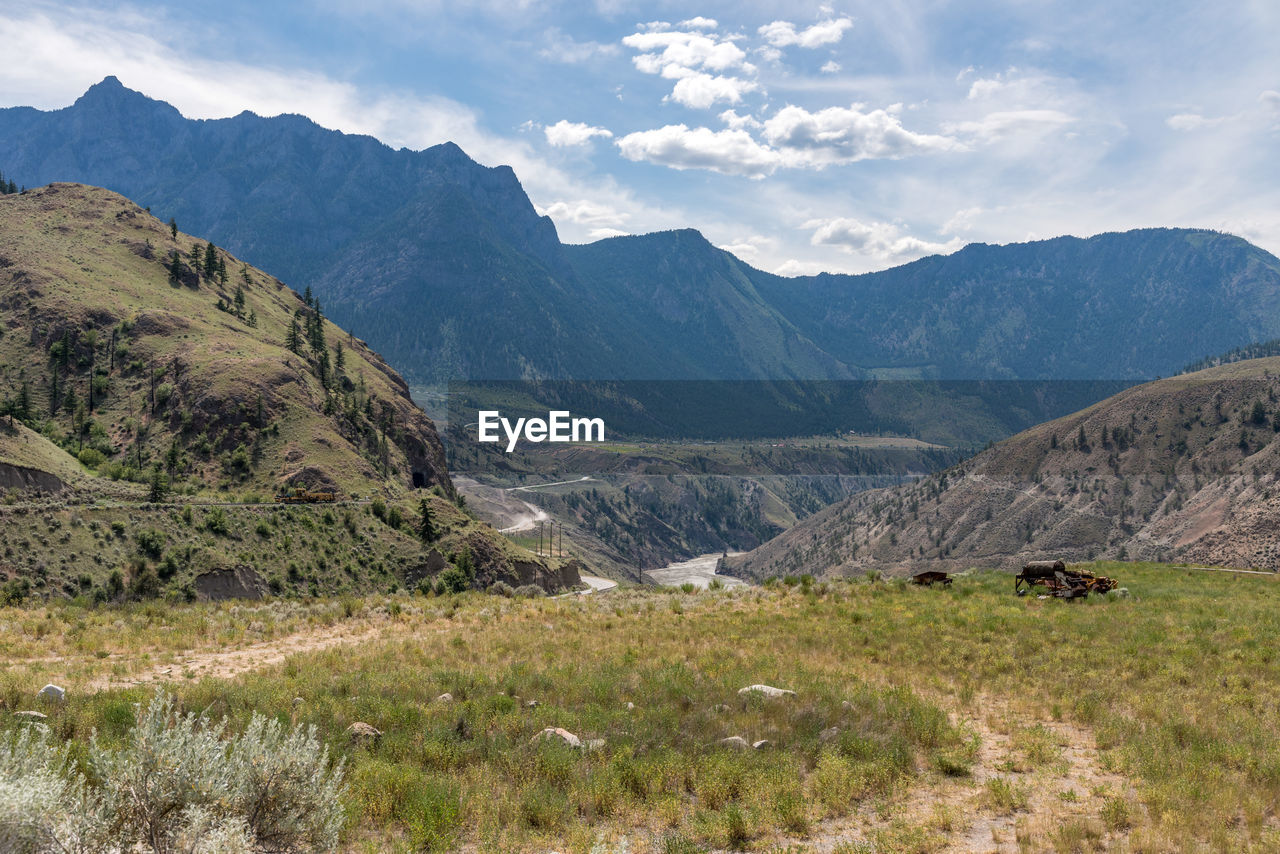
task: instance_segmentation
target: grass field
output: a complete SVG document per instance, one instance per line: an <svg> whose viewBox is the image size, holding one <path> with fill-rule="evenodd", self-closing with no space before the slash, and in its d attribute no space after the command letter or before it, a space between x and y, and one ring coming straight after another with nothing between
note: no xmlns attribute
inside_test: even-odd
<svg viewBox="0 0 1280 854"><path fill-rule="evenodd" d="M88 609L72 605L0 611L7 643L0 698L6 708L42 708L55 735L82 745L94 730L108 743L129 728L132 703L149 700L151 687L87 693L95 677L133 658L237 642L254 620L267 637L326 632L348 625L377 630L372 640L331 647L227 679L174 679L181 704L243 725L253 711L314 724L349 765L345 842L349 850L697 851L731 849L790 851L1019 850L1268 851L1280 846L1280 664L1272 644L1280 624L1280 590L1275 579L1132 564L1103 564L1133 595L1073 603L1014 597L1009 576L976 572L938 591L883 581L783 584L694 594L636 589L579 598L523 601L469 594L459 597L389 596L292 606L269 602L256 613L226 605ZM35 706L34 691L61 673L71 673L68 702L59 707ZM359 719L386 733L373 749L350 748L343 731ZM564 727L596 747L578 750L533 738L546 727ZM795 690L797 696L770 700L737 693L754 682ZM734 735L773 742L766 750L732 750L717 742Z"/></svg>

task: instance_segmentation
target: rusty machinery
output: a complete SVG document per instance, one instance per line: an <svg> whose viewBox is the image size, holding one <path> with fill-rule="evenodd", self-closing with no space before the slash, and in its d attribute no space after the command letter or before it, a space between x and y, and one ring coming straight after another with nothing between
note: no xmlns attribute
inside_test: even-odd
<svg viewBox="0 0 1280 854"><path fill-rule="evenodd" d="M1049 561L1033 561L1026 564L1015 578L1015 590L1018 595L1026 595L1035 587L1044 587L1048 596L1066 599L1085 598L1091 593L1104 594L1117 586L1116 580L1106 576L1101 576L1087 570L1068 568L1062 560Z"/></svg>

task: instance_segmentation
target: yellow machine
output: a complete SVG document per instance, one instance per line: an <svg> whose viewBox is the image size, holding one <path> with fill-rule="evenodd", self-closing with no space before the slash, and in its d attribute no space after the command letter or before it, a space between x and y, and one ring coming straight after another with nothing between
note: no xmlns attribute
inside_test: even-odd
<svg viewBox="0 0 1280 854"><path fill-rule="evenodd" d="M288 504L301 503L327 503L336 501L336 494L332 492L316 491L311 491L303 487L292 487L275 497L275 502Z"/></svg>

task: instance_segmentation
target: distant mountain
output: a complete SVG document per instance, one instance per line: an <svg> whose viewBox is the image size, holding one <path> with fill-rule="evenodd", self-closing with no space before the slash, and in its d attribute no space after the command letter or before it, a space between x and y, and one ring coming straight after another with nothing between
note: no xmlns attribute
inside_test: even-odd
<svg viewBox="0 0 1280 854"><path fill-rule="evenodd" d="M57 180L89 181L123 193L300 288L311 286L332 318L366 339L415 383L464 378L588 378L691 379L929 377L1141 379L1171 373L1197 357L1280 335L1280 260L1236 237L1205 231L1160 229L996 247L979 245L879 273L786 278L758 271L689 230L610 239L584 246L561 245L550 219L538 216L510 167L481 167L451 143L421 151L393 150L369 137L330 132L299 116L191 120L107 77L67 109L46 112L24 107L0 110L0 162L9 177L31 186Z"/></svg>
<svg viewBox="0 0 1280 854"><path fill-rule="evenodd" d="M757 578L791 573L844 574L874 569L899 574L934 568L1014 567L1031 558L1093 559L1106 558L1201 562L1216 565L1280 569L1280 479L1280 357L1235 363L1133 387L1077 413L1027 430L952 468L909 485L860 493L820 512L743 557L731 559L733 571Z"/></svg>

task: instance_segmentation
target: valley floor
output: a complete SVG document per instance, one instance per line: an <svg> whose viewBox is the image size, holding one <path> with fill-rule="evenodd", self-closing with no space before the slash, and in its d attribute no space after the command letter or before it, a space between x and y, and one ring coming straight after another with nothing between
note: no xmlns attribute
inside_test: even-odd
<svg viewBox="0 0 1280 854"><path fill-rule="evenodd" d="M314 725L348 766L346 851L420 850L610 852L774 851L778 852L1275 850L1280 844L1280 661L1271 644L1280 626L1280 588L1275 577L1199 572L1153 565L1105 564L1133 595L1074 603L1014 597L1006 574L972 573L942 591L883 581L796 583L692 592L629 588L561 599L518 600L475 594L435 598L401 595L326 600L172 606L154 602L94 609L71 605L0 609L0 704L9 711L40 710L59 739L118 741L131 723L131 707L165 684L185 707L242 725L253 710ZM344 732L355 721L369 722L385 734L375 747L351 746ZM592 749L574 749L536 737L545 727L564 727ZM40 704L34 693L50 680L69 690L65 704ZM740 689L756 683L797 691L775 700ZM21 725L5 714L0 729Z"/></svg>

